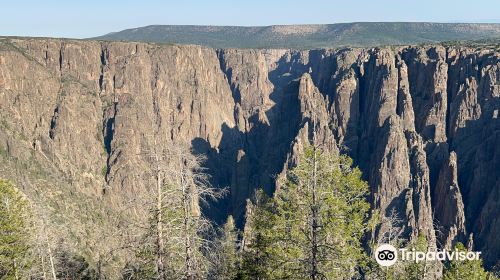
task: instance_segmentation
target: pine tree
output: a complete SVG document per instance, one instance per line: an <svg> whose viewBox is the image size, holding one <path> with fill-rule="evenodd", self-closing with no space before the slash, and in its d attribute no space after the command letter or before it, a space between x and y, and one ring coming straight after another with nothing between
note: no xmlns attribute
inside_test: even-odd
<svg viewBox="0 0 500 280"><path fill-rule="evenodd" d="M413 280L428 279L428 271L429 269L427 261L422 261L418 263L414 261L410 261L404 265L404 278L409 280ZM425 234L419 234L417 238L414 240L407 246L409 250L414 249L420 252L428 252L428 243Z"/></svg>
<svg viewBox="0 0 500 280"><path fill-rule="evenodd" d="M229 216L224 226L223 226L221 235L215 242L213 257L214 270L211 276L214 279L227 280L236 279L237 277L239 264L240 264L238 248L238 230L236 229L233 217Z"/></svg>
<svg viewBox="0 0 500 280"><path fill-rule="evenodd" d="M272 199L266 195L262 189L258 189L255 194L254 203L249 200L247 201L246 218L246 222L243 236L241 252L242 252L242 263L240 273L241 278L246 279L254 279L258 280L265 279L272 279L272 264L274 260L272 253L272 248L275 232L273 232L274 216L272 209L274 209L274 204Z"/></svg>
<svg viewBox="0 0 500 280"><path fill-rule="evenodd" d="M357 276L360 261L365 257L361 245L361 239L366 230L369 205L366 200L368 186L361 178L361 172L356 168L352 168L352 160L346 156L320 150L314 146L307 146L297 166L288 172L286 182L282 184L270 202L260 203L252 217L253 227L252 239L249 247L255 261L254 265L245 269L247 275L256 274L263 279L345 279Z"/></svg>
<svg viewBox="0 0 500 280"><path fill-rule="evenodd" d="M473 279L477 280L496 279L493 275L485 271L482 265L482 260L466 260L462 261L458 260L452 260L446 268L443 274L443 280ZM459 251L467 251L462 243L457 243L454 248Z"/></svg>
<svg viewBox="0 0 500 280"><path fill-rule="evenodd" d="M31 248L30 219L29 209L27 200L13 184L0 178L0 279L20 279L26 277L32 264Z"/></svg>

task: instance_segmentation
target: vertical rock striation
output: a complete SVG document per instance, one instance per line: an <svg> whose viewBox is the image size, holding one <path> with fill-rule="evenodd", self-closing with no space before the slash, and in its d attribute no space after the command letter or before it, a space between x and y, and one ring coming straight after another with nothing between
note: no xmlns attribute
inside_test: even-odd
<svg viewBox="0 0 500 280"><path fill-rule="evenodd" d="M466 234L464 208L462 197L458 183L457 164L457 157L455 152L451 152L448 159L444 162L440 172L438 181L434 193L434 211L437 224L436 229L438 233L438 240L442 248L452 249L451 246L456 242L461 242L466 245Z"/></svg>
<svg viewBox="0 0 500 280"><path fill-rule="evenodd" d="M196 46L186 46L42 39L0 39L0 144L1 176L11 178L26 186L26 192L36 199L39 194L35 190L43 181L77 194L84 194L96 201L105 201L111 208L132 198L147 194L153 183L151 152L163 152L177 141L190 141L193 152L207 156L205 166L214 187L229 187L230 194L218 203L205 207L204 212L217 221L222 221L226 215L233 214L242 226L246 201L257 187L270 193L275 191L277 179L293 164L302 147L311 140L313 126L318 129L318 140L327 148L349 154L360 167L371 188L370 202L384 217L397 212L403 238L408 239L424 234L432 246L449 247L473 234L475 249L483 251L487 265L495 265L500 258L498 199L500 187L500 56L498 52L437 46L421 47L295 51L291 50L212 49ZM386 230L382 225L374 235L381 239Z"/></svg>

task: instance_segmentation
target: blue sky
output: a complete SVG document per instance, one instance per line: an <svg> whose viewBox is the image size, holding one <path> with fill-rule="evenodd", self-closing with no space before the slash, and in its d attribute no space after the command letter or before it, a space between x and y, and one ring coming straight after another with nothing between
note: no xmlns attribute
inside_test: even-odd
<svg viewBox="0 0 500 280"><path fill-rule="evenodd" d="M457 0L323 0L253 0L241 1L219 0L215 1L189 0L174 1L146 0L139 1L123 0L85 0L5 0L0 4L0 35L39 36L82 38L96 36L123 29L155 24L241 25L246 26L257 25L329 23L363 21L421 21L444 22L500 22L500 0L477 0L473 1Z"/></svg>

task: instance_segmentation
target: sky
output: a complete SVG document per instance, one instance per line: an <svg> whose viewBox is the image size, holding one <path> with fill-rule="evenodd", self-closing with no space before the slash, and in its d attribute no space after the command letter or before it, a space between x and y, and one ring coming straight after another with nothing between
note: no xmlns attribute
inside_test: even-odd
<svg viewBox="0 0 500 280"><path fill-rule="evenodd" d="M403 21L452 22L477 22L500 23L500 0L494 0L362 0L247 0L243 1L231 0L182 0L178 1L162 0L144 0L138 1L120 0L3 0L0 6L0 36L18 36L87 38L125 29L157 24L172 25L222 25L259 26L283 24L319 24L368 21Z"/></svg>

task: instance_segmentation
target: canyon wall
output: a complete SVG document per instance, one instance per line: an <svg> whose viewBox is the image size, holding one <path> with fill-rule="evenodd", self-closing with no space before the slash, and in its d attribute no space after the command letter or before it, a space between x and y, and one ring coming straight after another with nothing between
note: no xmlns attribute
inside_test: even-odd
<svg viewBox="0 0 500 280"><path fill-rule="evenodd" d="M206 155L205 167L213 186L229 188L229 196L204 208L207 215L217 221L223 221L228 214L234 215L241 227L244 220L245 203L257 187L272 193L278 187L275 180L294 164L298 152L311 136L313 114L320 139L325 146L349 154L362 171L371 188L370 203L384 217L397 216L402 236L408 239L424 233L431 244L449 248L457 241L473 243L474 249L482 251L488 266L496 265L500 258L500 221L498 213L500 188L500 52L464 48L445 48L441 46L297 51L290 50L212 49L198 46L43 39L0 39L0 176L13 180L35 201L44 196L44 207L65 216L71 215L82 228L73 235L84 236L88 217L98 206L111 209L140 194L147 194L154 184L152 151L161 152L178 141L188 142L194 153ZM67 213L56 209L65 208L64 199L75 201L75 207ZM383 223L373 235L381 237L388 225ZM76 203L85 197L86 203ZM69 194L62 198L57 193Z"/></svg>

